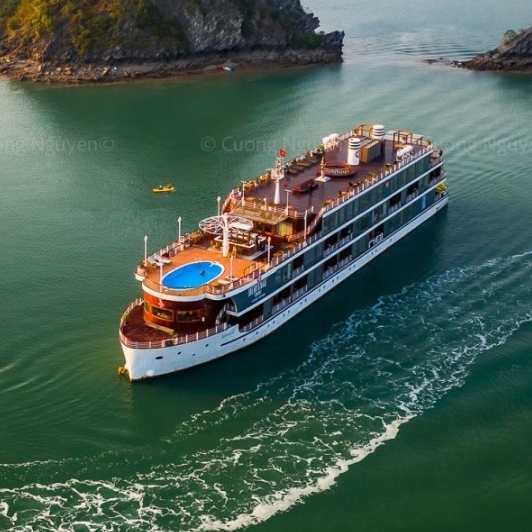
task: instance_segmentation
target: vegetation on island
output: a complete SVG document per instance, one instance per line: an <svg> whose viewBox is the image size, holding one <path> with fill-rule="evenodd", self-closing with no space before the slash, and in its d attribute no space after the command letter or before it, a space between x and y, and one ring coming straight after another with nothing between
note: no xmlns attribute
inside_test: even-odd
<svg viewBox="0 0 532 532"><path fill-rule="evenodd" d="M0 12L0 27L6 42L20 48L36 46L40 43L53 40L54 34L60 33L62 38L57 50L73 53L80 57L99 55L107 49L119 46L130 46L141 47L150 45L149 38L167 39L182 45L186 43L185 35L178 21L158 10L156 5L148 0L8 0Z"/></svg>
<svg viewBox="0 0 532 532"><path fill-rule="evenodd" d="M525 28L520 28L517 32L512 29L508 29L504 34L503 36L502 45L507 45L511 43L513 41L520 35L525 32Z"/></svg>
<svg viewBox="0 0 532 532"><path fill-rule="evenodd" d="M313 15L305 12L298 0L3 0L0 6L0 53L44 61L75 62L81 60L94 61L100 58L110 63L130 59L141 60L147 58L174 58L207 51L233 50L257 47L277 47L290 46L297 49L311 49L324 45L328 36L314 32L319 22Z"/></svg>
<svg viewBox="0 0 532 532"><path fill-rule="evenodd" d="M474 70L488 71L507 72L532 73L532 27L525 29L521 29L517 31L509 29L504 33L501 45L497 48L484 53L479 54L470 60L459 62L459 66Z"/></svg>

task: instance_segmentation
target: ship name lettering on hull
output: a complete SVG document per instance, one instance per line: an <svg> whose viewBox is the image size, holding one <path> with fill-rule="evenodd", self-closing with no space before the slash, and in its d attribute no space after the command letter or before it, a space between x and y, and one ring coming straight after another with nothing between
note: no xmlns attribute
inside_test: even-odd
<svg viewBox="0 0 532 532"><path fill-rule="evenodd" d="M261 295L262 291L266 286L266 281L264 280L260 280L253 286L251 286L248 290L248 297L256 296L260 294Z"/></svg>

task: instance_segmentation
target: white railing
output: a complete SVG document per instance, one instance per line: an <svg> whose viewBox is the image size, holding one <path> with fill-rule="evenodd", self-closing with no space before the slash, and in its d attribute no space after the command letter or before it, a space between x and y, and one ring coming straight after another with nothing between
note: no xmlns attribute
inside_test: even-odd
<svg viewBox="0 0 532 532"><path fill-rule="evenodd" d="M120 331L127 322L129 315L134 308L138 306L143 304L143 299L141 298L136 298L135 300L131 302L123 313L120 319L119 326Z"/></svg>
<svg viewBox="0 0 532 532"><path fill-rule="evenodd" d="M161 340L147 341L136 341L132 340L125 335L120 326L119 335L122 343L128 347L135 349L147 349L160 348L185 344L198 341L209 337L224 331L231 327L229 324L225 323L208 329L189 334L178 335Z"/></svg>

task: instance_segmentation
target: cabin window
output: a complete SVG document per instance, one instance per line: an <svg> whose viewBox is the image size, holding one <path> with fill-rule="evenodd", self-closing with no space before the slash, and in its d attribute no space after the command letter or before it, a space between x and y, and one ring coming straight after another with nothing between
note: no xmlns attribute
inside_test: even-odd
<svg viewBox="0 0 532 532"><path fill-rule="evenodd" d="M334 212L328 217L329 225L329 230L334 229L339 225L339 212L338 210Z"/></svg>
<svg viewBox="0 0 532 532"><path fill-rule="evenodd" d="M300 268L304 266L304 255L300 255L296 258L295 258L293 262L293 266L294 270L298 270Z"/></svg>
<svg viewBox="0 0 532 532"><path fill-rule="evenodd" d="M334 212L323 218L322 227L323 233L327 233L334 229L338 226L338 219L337 212Z"/></svg>
<svg viewBox="0 0 532 532"><path fill-rule="evenodd" d="M342 240L349 236L352 232L352 228L350 224L349 226L344 227L340 232L339 239Z"/></svg>
<svg viewBox="0 0 532 532"><path fill-rule="evenodd" d="M338 219L337 221L338 225L343 224L346 218L346 213L347 207L345 204L338 212Z"/></svg>
<svg viewBox="0 0 532 532"><path fill-rule="evenodd" d="M378 199L378 186L370 191L370 193L371 201L370 199L371 205L375 204Z"/></svg>
<svg viewBox="0 0 532 532"><path fill-rule="evenodd" d="M390 208L394 208L401 204L401 194L399 193L395 195L389 200L389 202Z"/></svg>
<svg viewBox="0 0 532 532"><path fill-rule="evenodd" d="M290 261L282 270L283 282L289 281L292 275L292 264Z"/></svg>
<svg viewBox="0 0 532 532"><path fill-rule="evenodd" d="M366 191L360 198L360 207L361 211L363 211L367 209L369 207L370 203L370 198L368 193Z"/></svg>
<svg viewBox="0 0 532 532"><path fill-rule="evenodd" d="M420 160L416 161L415 166L415 171L416 175L418 175L422 173L427 171L429 166L429 159L428 157L424 157Z"/></svg>
<svg viewBox="0 0 532 532"><path fill-rule="evenodd" d="M309 277L306 275L296 281L292 286L293 290L292 289L293 294L294 294L302 289L306 288L308 283L307 277Z"/></svg>
<svg viewBox="0 0 532 532"><path fill-rule="evenodd" d="M292 235L293 231L292 223L288 221L287 221L280 223L277 227L277 235L281 236L285 236Z"/></svg>
<svg viewBox="0 0 532 532"><path fill-rule="evenodd" d="M144 309L148 314L150 311L150 306L149 304L145 299L144 304Z"/></svg>
<svg viewBox="0 0 532 532"><path fill-rule="evenodd" d="M409 182L416 177L417 174L415 174L415 165L412 164L406 168L407 182Z"/></svg>
<svg viewBox="0 0 532 532"><path fill-rule="evenodd" d="M353 217L354 213L354 205L352 201L351 201L345 206L345 210L346 216L348 219Z"/></svg>
<svg viewBox="0 0 532 532"><path fill-rule="evenodd" d="M431 180L435 180L441 175L442 167L439 167L430 172L430 178Z"/></svg>
<svg viewBox="0 0 532 532"><path fill-rule="evenodd" d="M307 265L311 264L314 260L316 255L316 248L314 247L309 249L303 254L304 262Z"/></svg>
<svg viewBox="0 0 532 532"><path fill-rule="evenodd" d="M412 205L407 206L402 212L403 216L402 215L401 225L409 221L413 216L414 210Z"/></svg>
<svg viewBox="0 0 532 532"><path fill-rule="evenodd" d="M171 309L167 309L155 306L152 306L152 315L160 319L167 321L172 321L173 323L174 315L174 311Z"/></svg>
<svg viewBox="0 0 532 532"><path fill-rule="evenodd" d="M397 177L397 183L400 188L406 184L406 174L404 169L400 171Z"/></svg>
<svg viewBox="0 0 532 532"><path fill-rule="evenodd" d="M383 187L382 183L375 188L375 192L374 199L375 197L375 202L379 201L382 199L383 195L382 190L383 192Z"/></svg>
<svg viewBox="0 0 532 532"><path fill-rule="evenodd" d="M390 186L390 182L388 180L380 185L381 191L381 199L382 199L388 196L392 193L392 190Z"/></svg>
<svg viewBox="0 0 532 532"><path fill-rule="evenodd" d="M291 276L292 268L292 264L288 263L285 267L281 268L276 274L276 282L279 283L284 283L289 280L290 280Z"/></svg>
<svg viewBox="0 0 532 532"><path fill-rule="evenodd" d="M383 204L373 210L373 223L374 223L378 221L386 215L385 208L386 206L387 205Z"/></svg>
<svg viewBox="0 0 532 532"><path fill-rule="evenodd" d="M340 261L342 261L351 257L352 255L351 249L348 247L340 252L339 257Z"/></svg>
<svg viewBox="0 0 532 532"><path fill-rule="evenodd" d="M201 315L199 311L179 311L177 315L177 321L182 322L198 321L201 320Z"/></svg>
<svg viewBox="0 0 532 532"><path fill-rule="evenodd" d="M315 269L310 272L309 271L308 280L309 287L312 287L318 284L321 280L322 279L321 272L319 269Z"/></svg>

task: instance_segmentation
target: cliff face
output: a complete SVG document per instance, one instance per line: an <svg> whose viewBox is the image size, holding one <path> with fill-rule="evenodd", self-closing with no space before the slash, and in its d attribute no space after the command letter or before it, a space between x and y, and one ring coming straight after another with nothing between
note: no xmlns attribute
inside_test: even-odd
<svg viewBox="0 0 532 532"><path fill-rule="evenodd" d="M110 67L115 70L124 64L136 64L173 62L193 68L195 60L198 66L216 58L229 57L234 54L241 58L248 57L251 62L267 58L274 62L276 55L280 63L331 62L341 60L343 33L335 32L329 34L315 33L320 21L312 14L305 12L299 0L6 0L0 8L0 66L0 71L9 74L23 62L27 66L33 62L41 75L52 65L56 68L79 69L88 64Z"/></svg>
<svg viewBox="0 0 532 532"><path fill-rule="evenodd" d="M462 63L463 67L475 70L497 71L518 72L532 72L532 28L529 28L516 36L508 42L503 44L497 48L486 53L478 55L471 60Z"/></svg>

